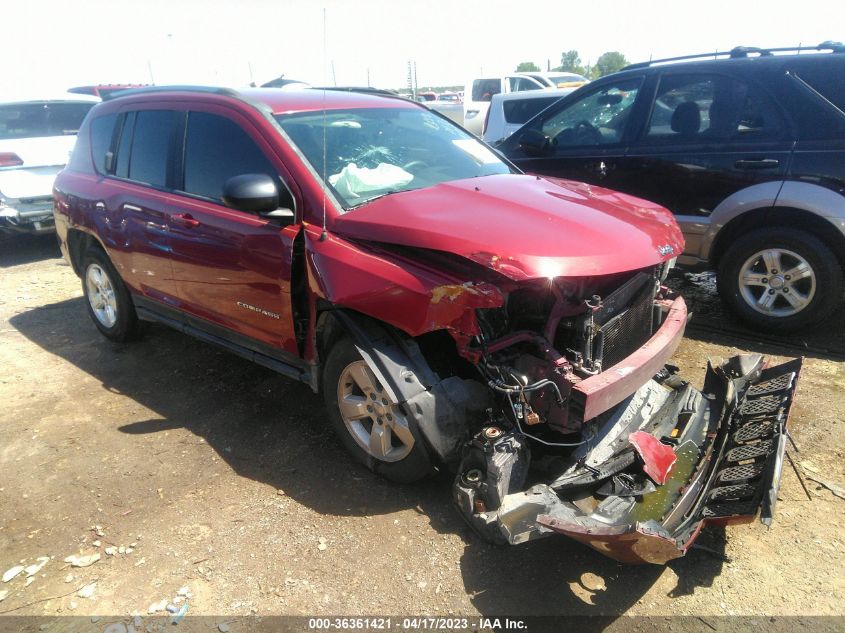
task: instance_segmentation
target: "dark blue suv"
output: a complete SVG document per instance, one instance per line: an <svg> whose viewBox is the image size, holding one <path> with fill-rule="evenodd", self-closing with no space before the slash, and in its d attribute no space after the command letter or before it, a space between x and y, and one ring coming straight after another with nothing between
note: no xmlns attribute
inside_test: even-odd
<svg viewBox="0 0 845 633"><path fill-rule="evenodd" d="M500 145L499 150L525 171L587 182L652 200L672 210L685 234L686 246L678 265L717 270L720 295L736 314L753 326L784 331L800 329L830 316L842 302L845 259L845 45L827 42L816 47L797 49L737 48L727 53L699 55L636 64L584 86L542 112Z"/></svg>

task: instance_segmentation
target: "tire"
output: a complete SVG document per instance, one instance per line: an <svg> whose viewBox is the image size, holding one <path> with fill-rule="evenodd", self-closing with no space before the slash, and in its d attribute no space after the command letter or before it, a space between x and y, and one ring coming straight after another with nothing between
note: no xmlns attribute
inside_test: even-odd
<svg viewBox="0 0 845 633"><path fill-rule="evenodd" d="M405 414L401 407L391 402L350 339L345 337L338 340L329 351L324 368L322 388L326 407L331 424L343 445L356 460L378 475L398 483L411 483L427 478L435 472L424 441L413 419Z"/></svg>
<svg viewBox="0 0 845 633"><path fill-rule="evenodd" d="M130 293L104 251L98 248L90 248L83 255L81 268L82 286L88 313L98 330L107 338L116 342L125 342L137 337L140 333L141 328Z"/></svg>
<svg viewBox="0 0 845 633"><path fill-rule="evenodd" d="M722 256L718 269L717 284L722 299L739 318L751 326L766 331L790 332L805 328L830 316L841 302L843 290L843 270L836 256L826 244L810 233L788 227L770 227L755 230L741 237L731 244Z"/></svg>

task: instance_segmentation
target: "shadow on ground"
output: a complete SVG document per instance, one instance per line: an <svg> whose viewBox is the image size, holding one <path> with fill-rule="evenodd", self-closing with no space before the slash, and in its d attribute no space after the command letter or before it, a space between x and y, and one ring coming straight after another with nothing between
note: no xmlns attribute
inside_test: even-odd
<svg viewBox="0 0 845 633"><path fill-rule="evenodd" d="M55 233L36 236L24 234L8 234L0 233L0 268L32 263L38 261L52 258L61 257L61 254Z"/></svg>
<svg viewBox="0 0 845 633"><path fill-rule="evenodd" d="M385 482L353 463L334 438L324 419L322 399L309 389L223 351L163 327L152 324L141 342L121 346L103 340L85 315L83 300L79 297L12 316L9 323L37 345L91 375L107 390L124 395L156 413L152 418L118 427L126 435L157 433L182 427L201 437L240 475L286 491L288 496L322 514L366 516L413 508L427 518L438 533L460 533L466 545L460 563L466 591L475 606L484 614L570 614L615 616L627 612L666 571L660 566L623 566L581 545L562 538L552 538L518 547L497 547L486 544L470 532L451 507L447 474L416 486L398 486ZM695 551L670 565L679 578L670 596L691 593L698 586L708 586L721 571L724 537L719 530L710 530L701 540L713 553Z"/></svg>
<svg viewBox="0 0 845 633"><path fill-rule="evenodd" d="M810 356L835 360L845 360L845 320L841 319L838 312L825 322L800 332L785 334L755 330L738 321L725 307L717 294L715 273L706 272L694 274L675 270L666 284L684 297L692 317L685 334L689 338L747 349L756 353L801 356Z"/></svg>

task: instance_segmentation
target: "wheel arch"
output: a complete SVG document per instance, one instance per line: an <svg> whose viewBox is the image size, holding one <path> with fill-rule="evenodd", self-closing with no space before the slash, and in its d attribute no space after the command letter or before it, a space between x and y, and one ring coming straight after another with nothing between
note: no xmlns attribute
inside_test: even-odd
<svg viewBox="0 0 845 633"><path fill-rule="evenodd" d="M73 270L76 275L81 277L82 273L81 267L84 254L89 248L93 247L98 248L108 255L104 246L96 236L91 233L75 228L70 228L67 233L67 240L68 256Z"/></svg>
<svg viewBox="0 0 845 633"><path fill-rule="evenodd" d="M784 226L802 230L818 238L830 248L836 256L841 267L845 270L845 236L836 225L826 218L807 210L784 206L775 206L750 210L732 219L717 234L710 250L709 261L714 270L718 268L722 257L731 244L739 237L757 228L763 227Z"/></svg>
<svg viewBox="0 0 845 633"><path fill-rule="evenodd" d="M466 386L461 378L452 376L441 379L429 366L414 338L397 329L358 312L325 304L317 317L317 347L321 359L325 359L334 344L345 336L350 338L361 356L395 402L402 405L409 416L414 419L428 446L442 463L451 463L459 460L461 447L467 436L466 406L469 398Z"/></svg>

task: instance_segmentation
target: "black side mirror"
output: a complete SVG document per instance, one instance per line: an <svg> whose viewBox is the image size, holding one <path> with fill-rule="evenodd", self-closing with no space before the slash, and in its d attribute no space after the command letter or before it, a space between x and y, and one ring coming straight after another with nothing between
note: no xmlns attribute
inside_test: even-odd
<svg viewBox="0 0 845 633"><path fill-rule="evenodd" d="M518 140L520 149L527 155L532 156L541 156L548 153L549 139L539 130L529 129L522 132Z"/></svg>
<svg viewBox="0 0 845 633"><path fill-rule="evenodd" d="M279 208L279 189L277 183L271 176L264 174L242 174L229 179L224 183L222 198L224 203L228 206L238 210L257 213L265 213L274 211Z"/></svg>

